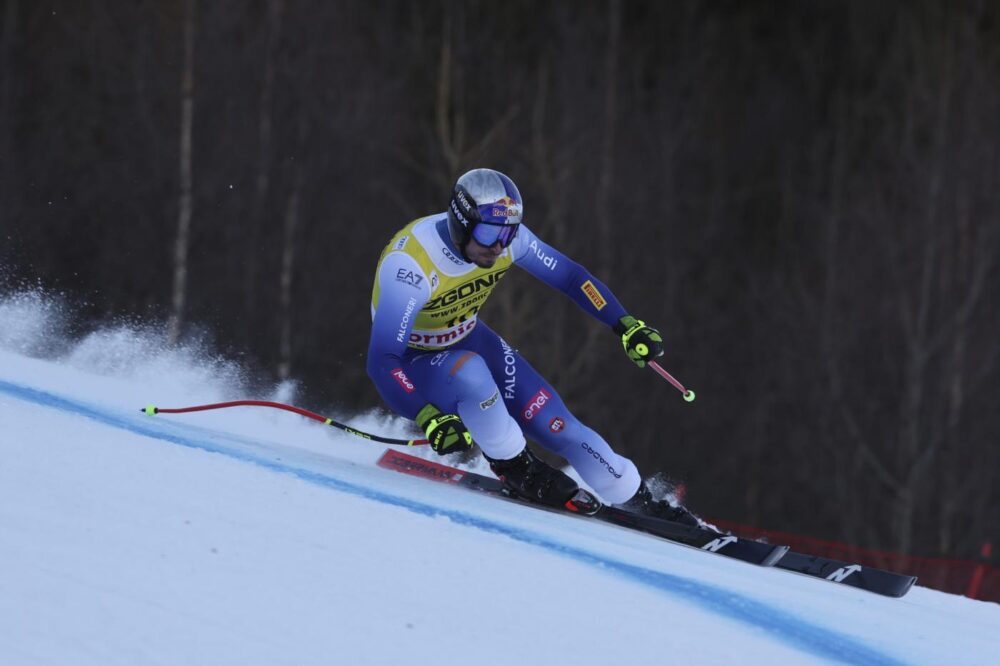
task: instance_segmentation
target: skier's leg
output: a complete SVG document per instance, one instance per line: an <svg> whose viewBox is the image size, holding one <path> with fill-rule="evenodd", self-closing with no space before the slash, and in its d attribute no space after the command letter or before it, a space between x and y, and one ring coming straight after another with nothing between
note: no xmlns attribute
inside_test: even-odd
<svg viewBox="0 0 1000 666"><path fill-rule="evenodd" d="M486 362L476 350L485 347L478 343L479 337L476 330L470 336L447 351L417 355L408 363L407 372L427 399L440 409L457 412L489 461L492 470L512 492L536 502L561 507L578 489L577 483L560 471L547 465L528 450L522 430L507 410Z"/></svg>
<svg viewBox="0 0 1000 666"><path fill-rule="evenodd" d="M634 464L628 459L615 453L605 439L593 430L579 421L565 405L558 394L520 354L480 321L476 331L476 349L485 361L493 375L507 409L528 436L546 449L566 458L587 484L607 502L614 504L625 502L635 495L640 485L640 476Z"/></svg>
<svg viewBox="0 0 1000 666"><path fill-rule="evenodd" d="M602 436L581 422L570 412L554 389L531 369L537 379L525 383L537 385L539 389L529 397L524 408L518 418L518 422L529 437L547 449L565 458L592 489L608 503L619 504L632 498L638 490L641 481L638 470L631 460L616 453ZM529 420L532 408L538 405L543 399L545 403Z"/></svg>
<svg viewBox="0 0 1000 666"><path fill-rule="evenodd" d="M499 459L513 458L525 447L525 440L522 431L504 407L499 390L483 359L476 352L458 346L443 352L418 354L409 361L406 371L419 388L424 397L442 411L456 413L461 417L474 440L488 457Z"/></svg>

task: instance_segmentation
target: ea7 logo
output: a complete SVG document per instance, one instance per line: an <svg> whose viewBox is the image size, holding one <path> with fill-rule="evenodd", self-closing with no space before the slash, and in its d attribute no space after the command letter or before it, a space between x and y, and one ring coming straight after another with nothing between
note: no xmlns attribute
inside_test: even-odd
<svg viewBox="0 0 1000 666"><path fill-rule="evenodd" d="M845 580L847 577L856 572L860 572L863 568L859 565L850 565L838 569L828 576L827 575L826 580L839 583Z"/></svg>
<svg viewBox="0 0 1000 666"><path fill-rule="evenodd" d="M703 546L702 549L712 552L716 552L730 544L735 542L739 539L734 536L725 536L717 538Z"/></svg>
<svg viewBox="0 0 1000 666"><path fill-rule="evenodd" d="M424 278L416 272L403 268L402 268L397 271L396 280L413 286L418 287L422 282Z"/></svg>
<svg viewBox="0 0 1000 666"><path fill-rule="evenodd" d="M549 426L550 431L557 433L562 431L565 426L565 422L562 418L557 416L550 421Z"/></svg>

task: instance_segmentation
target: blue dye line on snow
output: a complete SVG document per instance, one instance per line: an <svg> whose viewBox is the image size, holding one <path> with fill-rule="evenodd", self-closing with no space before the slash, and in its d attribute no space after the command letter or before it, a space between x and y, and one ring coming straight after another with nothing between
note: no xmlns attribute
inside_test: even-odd
<svg viewBox="0 0 1000 666"><path fill-rule="evenodd" d="M811 623L790 613L731 591L689 579L616 560L556 541L542 534L499 523L457 510L437 507L354 484L332 476L266 459L244 451L194 439L170 432L151 421L147 423L140 417L130 417L40 390L0 380L0 391L24 401L83 416L109 426L194 449L220 454L326 487L406 509L419 514L433 517L444 516L457 523L534 545L682 598L714 613L765 630L774 638L788 645L825 659L854 664L897 666L902 662L849 637Z"/></svg>

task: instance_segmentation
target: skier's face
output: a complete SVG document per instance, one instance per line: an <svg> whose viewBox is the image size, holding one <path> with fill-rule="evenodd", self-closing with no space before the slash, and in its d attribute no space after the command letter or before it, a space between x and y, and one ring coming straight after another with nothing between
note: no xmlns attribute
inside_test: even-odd
<svg viewBox="0 0 1000 666"><path fill-rule="evenodd" d="M465 253L469 260L476 264L479 268L491 268L504 250L499 241L488 247L480 244L473 238L471 238L465 248Z"/></svg>

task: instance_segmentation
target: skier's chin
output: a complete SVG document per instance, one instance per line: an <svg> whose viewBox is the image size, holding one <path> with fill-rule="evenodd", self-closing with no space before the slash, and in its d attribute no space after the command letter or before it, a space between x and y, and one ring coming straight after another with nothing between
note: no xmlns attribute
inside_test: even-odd
<svg viewBox="0 0 1000 666"><path fill-rule="evenodd" d="M491 268L495 265L496 261L496 257L479 257L474 260L474 262L477 266L481 268Z"/></svg>

